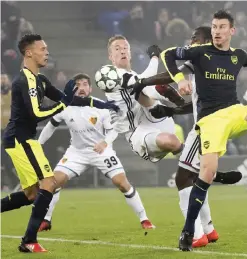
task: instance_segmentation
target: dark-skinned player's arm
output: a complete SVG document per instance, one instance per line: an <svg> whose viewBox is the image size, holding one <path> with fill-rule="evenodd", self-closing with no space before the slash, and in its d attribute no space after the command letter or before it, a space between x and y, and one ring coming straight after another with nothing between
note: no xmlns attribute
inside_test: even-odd
<svg viewBox="0 0 247 259"><path fill-rule="evenodd" d="M135 99L138 99L139 96L142 91L146 86L150 86L155 85L155 88L158 93L162 96L169 99L172 103L174 103L179 106L184 104L186 102L185 101L181 95L179 94L177 90L170 85L169 84L174 82L169 73L167 72L163 72L151 77L139 79L138 78L135 84L131 86L133 89L131 93L131 94L135 94ZM191 61L188 61L178 68L184 74L192 74L194 73L193 66L190 62Z"/></svg>
<svg viewBox="0 0 247 259"><path fill-rule="evenodd" d="M192 102L189 102L182 106L178 107L170 107L162 105L157 105L153 108L148 111L152 114L152 116L156 118L171 117L175 115L180 115L193 113L193 107Z"/></svg>

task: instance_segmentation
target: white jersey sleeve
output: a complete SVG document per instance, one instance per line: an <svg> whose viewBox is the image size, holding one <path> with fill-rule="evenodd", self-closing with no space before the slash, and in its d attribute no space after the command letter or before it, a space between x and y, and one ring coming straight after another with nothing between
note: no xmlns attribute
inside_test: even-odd
<svg viewBox="0 0 247 259"><path fill-rule="evenodd" d="M64 120L64 115L65 117L66 112L65 112L67 108L66 109L52 117L53 120L55 120L55 122L60 123Z"/></svg>
<svg viewBox="0 0 247 259"><path fill-rule="evenodd" d="M43 129L39 137L38 141L42 144L43 144L52 136L60 122L62 122L64 119L65 110L67 109L66 107L66 109L59 113L52 117L51 119L46 125Z"/></svg>

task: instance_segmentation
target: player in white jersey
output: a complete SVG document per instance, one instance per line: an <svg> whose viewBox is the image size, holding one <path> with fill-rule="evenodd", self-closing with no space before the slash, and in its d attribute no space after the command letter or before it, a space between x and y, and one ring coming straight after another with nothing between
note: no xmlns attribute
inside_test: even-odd
<svg viewBox="0 0 247 259"><path fill-rule="evenodd" d="M175 125L172 118L168 118L156 119L149 113L149 109L160 103L159 101L152 99L154 93L158 98L162 98L153 87L144 90L137 99L130 95L131 90L124 89L126 86L135 82L135 75L140 78L150 76L157 74L158 62L160 51L157 46L151 46L147 51L151 60L146 70L140 75L131 70L131 55L129 43L125 37L118 35L109 39L108 46L108 50L109 58L114 66L116 67L119 75L123 77L122 89L116 89L109 93L107 91L105 94L108 100L114 100L120 108L122 116L115 114L111 115L114 122L114 130L119 133L124 133L134 152L144 159L156 162L163 158L167 153L171 152L175 154L181 151L183 146L175 134Z"/></svg>
<svg viewBox="0 0 247 259"><path fill-rule="evenodd" d="M57 186L61 187L65 185L67 181L74 177L79 176L89 168L93 166L98 168L105 176L111 179L113 183L124 195L127 203L139 217L141 224L144 229L150 229L154 227L147 217L143 204L137 191L129 182L125 174L124 168L112 147L112 142L116 139L117 135L112 129L111 118L108 110L101 110L96 108L86 107L66 107L64 111L54 116L51 120L44 128L41 133L38 141L43 144L49 139L59 125L63 120L67 125L71 135L71 143L64 155L58 163L54 170L57 182ZM92 90L91 81L88 75L84 74L77 74L74 79L78 88L76 95L82 97L86 97L90 95ZM45 219L41 225L39 231L47 230L51 229L51 218L55 205L59 199L60 191L59 189L54 195Z"/></svg>
<svg viewBox="0 0 247 259"><path fill-rule="evenodd" d="M200 168L199 143L199 139L193 127L185 140L185 146L179 159L179 165L175 180L179 193L180 202L179 203L181 211L186 219L190 194L194 181L197 179ZM194 124L197 121L198 99L195 82L193 67L190 61L187 61L180 69L183 73L188 75L192 83L192 102L189 103L182 107L175 108L171 108L163 106L157 106L151 110L152 115L157 118L161 118L164 116L171 116L174 114L184 114L193 112L194 120ZM206 245L210 242L215 242L219 237L213 226L212 222L210 209L207 196L200 212L200 217L198 217L195 223L195 232L192 247L201 247ZM153 77L143 79L134 86L136 88L137 92L143 89L146 84L152 84L156 83L165 84L173 82L170 78L168 73L163 73ZM211 41L211 28L202 26L196 29L193 34L191 44L203 44ZM232 184L238 182L242 177L240 172L231 171L226 173L217 172L217 175L214 181L223 183L224 184ZM164 91L161 87L155 89Z"/></svg>

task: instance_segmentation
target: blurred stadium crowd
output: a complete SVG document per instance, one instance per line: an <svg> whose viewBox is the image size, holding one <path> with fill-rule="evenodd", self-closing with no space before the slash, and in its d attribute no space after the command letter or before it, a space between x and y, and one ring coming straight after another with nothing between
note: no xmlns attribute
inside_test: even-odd
<svg viewBox="0 0 247 259"><path fill-rule="evenodd" d="M188 44L191 34L196 27L204 25L210 26L211 19L214 12L219 9L227 9L235 16L236 35L233 39L232 46L237 48L239 47L247 50L247 21L246 2L179 1L169 1L157 2L153 1L137 2L120 1L102 2L42 2L33 2L1 1L1 130L5 128L9 118L10 109L11 81L22 65L22 59L17 48L18 40L25 34L35 32L42 35L50 47L52 41L56 45L49 49L51 54L48 66L43 72L47 75L54 85L62 89L70 76L82 70L94 77L93 72L103 64L108 62L106 48L108 38L116 34L122 34L129 39L132 49L132 61L133 69L139 72L144 70L149 60L145 53L146 48L151 44L157 44L163 49L171 46ZM243 70L239 76L238 87L239 98L243 102L247 102L247 72ZM247 154L247 146L236 140L229 142L228 155ZM182 128L185 137L192 126L192 115L184 115L174 119ZM71 54L73 49L77 49L82 56L89 53L90 59L96 59L95 63L79 62L80 67L77 66L78 53ZM66 59L62 59L57 50L59 47L64 56L67 52ZM71 26L69 30L65 28L61 31L61 25ZM53 31L49 36L45 33L49 28ZM103 97L99 92L95 91L95 96ZM66 17L62 14L62 8L65 9ZM35 18L40 12L40 20ZM160 63L160 71L164 70ZM99 53L106 53L101 57Z"/></svg>

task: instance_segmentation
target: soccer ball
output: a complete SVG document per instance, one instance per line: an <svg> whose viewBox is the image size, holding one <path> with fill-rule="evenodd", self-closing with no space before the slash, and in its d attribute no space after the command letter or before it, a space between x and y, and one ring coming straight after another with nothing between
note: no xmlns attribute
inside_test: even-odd
<svg viewBox="0 0 247 259"><path fill-rule="evenodd" d="M101 69L98 70L95 75L95 80L97 87L106 92L112 92L117 90L121 88L121 78L118 73L116 68L112 65L104 65L106 66L102 66Z"/></svg>

